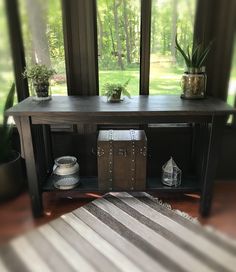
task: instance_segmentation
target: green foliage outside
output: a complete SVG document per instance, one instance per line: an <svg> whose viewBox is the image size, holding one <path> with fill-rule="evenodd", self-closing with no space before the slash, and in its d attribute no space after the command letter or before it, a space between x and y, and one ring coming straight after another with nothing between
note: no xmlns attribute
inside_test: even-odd
<svg viewBox="0 0 236 272"><path fill-rule="evenodd" d="M99 82L100 90L103 89L104 84L108 81L122 82L131 76L129 90L132 94L139 95L139 85L140 39L141 9L139 0L97 0L98 14L97 18L98 32L99 70ZM175 46L175 37L178 33L179 44L186 49L187 45L192 43L195 8L195 0L188 0L186 5L186 0L152 0L152 7L151 30L151 54L150 59L151 63L150 72L150 94L177 94L180 90L180 79L181 75L184 70L184 60L177 52Z"/></svg>
<svg viewBox="0 0 236 272"><path fill-rule="evenodd" d="M10 88L13 81L14 80L13 75L13 70L11 58L10 47L8 37L6 18L5 8L4 5L4 1L0 1L0 35L1 39L0 46L0 95L0 124L1 124L3 120L2 115L5 101Z"/></svg>
<svg viewBox="0 0 236 272"><path fill-rule="evenodd" d="M234 49L234 55L232 61L231 74L230 76L229 87L228 91L229 90L227 102L231 105L234 106L235 101L236 87L236 36L235 34Z"/></svg>
<svg viewBox="0 0 236 272"><path fill-rule="evenodd" d="M140 59L140 27L141 21L140 0L97 0L98 13L97 14L98 36L99 70L99 88L101 93L105 83L109 82L116 83L123 83L130 79L127 89L132 96L139 94L140 69L139 65ZM173 37L178 33L178 40L181 47L185 49L192 41L195 10L195 4L196 0L153 0L152 8L151 29L150 84L149 94L175 94L180 95L181 91L180 82L181 76L185 69L184 61L180 54L176 51ZM50 65L58 73L53 77L51 89L52 95L67 95L66 86L65 63L64 47L62 25L61 1L55 0L46 1L40 0L36 2L43 4L42 5L43 14L42 18L43 22L30 21L29 11L26 7L26 3L33 2L32 0L19 0L23 36L25 48L27 65L30 66L35 62L35 55L39 55L43 52L36 52L33 41L34 37L31 31L32 23L44 30L46 53L50 61ZM3 7L3 1L0 1L0 32L1 36L0 51L1 56L0 61L0 82L1 86L0 97L0 111L3 107L3 103L10 86L13 79L12 65L10 59L10 48L7 36L7 28L5 14ZM231 81L236 82L236 52L231 75ZM229 94L229 102L233 102L233 94Z"/></svg>
<svg viewBox="0 0 236 272"><path fill-rule="evenodd" d="M51 81L51 90L52 94L58 94L65 95L67 94L66 87L65 60L63 34L62 18L61 1L55 0L46 1L40 0L35 1L33 0L19 0L20 6L19 4L21 19L23 36L25 51L26 63L27 67L31 67L38 61L35 56L36 54L39 59L44 55L44 60L49 60L49 63L42 62L56 71L56 75L54 75ZM41 36L37 42L42 42L42 46L44 50L38 52L36 47L34 43L35 35L31 29L40 29ZM37 15L37 9L35 12L34 6L37 2L38 12L44 13L40 16ZM34 90L30 84L30 91L33 96ZM34 15L36 16L34 20ZM37 37L37 31L36 34Z"/></svg>

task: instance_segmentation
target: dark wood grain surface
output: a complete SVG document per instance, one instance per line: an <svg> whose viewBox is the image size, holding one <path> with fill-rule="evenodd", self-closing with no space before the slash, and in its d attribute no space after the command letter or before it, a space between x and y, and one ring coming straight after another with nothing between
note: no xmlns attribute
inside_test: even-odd
<svg viewBox="0 0 236 272"><path fill-rule="evenodd" d="M194 116L209 115L224 115L236 112L236 110L219 99L209 98L202 100L182 100L179 96L171 95L162 95L158 96L137 96L130 99L126 98L120 103L106 103L106 97L96 96L86 96L82 97L74 96L54 96L51 101L36 102L30 97L10 109L6 113L7 115L18 116L30 116L41 117L49 116L51 117L61 115L68 116L73 115L90 117L94 116L111 116L109 115L126 117L135 116L173 116L190 115Z"/></svg>
<svg viewBox="0 0 236 272"><path fill-rule="evenodd" d="M193 193L199 192L201 191L199 181L193 176L189 177L185 177L183 178L180 186L178 187L171 187L163 185L160 177L148 177L147 180L147 186L146 191L171 192L176 192ZM80 182L79 186L69 191L73 191L83 193L106 193L110 191L105 189L103 190L99 189L98 181L98 177L80 177ZM59 190L54 187L54 180L53 176L50 176L46 181L46 182L43 186L43 191L46 192L55 191L60 192L63 190ZM116 192L119 191L125 191L123 190L112 190ZM135 190L135 192L140 191L144 191L142 190ZM127 191L131 191L129 190L124 190Z"/></svg>
<svg viewBox="0 0 236 272"><path fill-rule="evenodd" d="M34 217L43 214L42 191L39 178L40 176L36 168L37 154L36 148L38 141L33 138L32 132L36 124L42 125L63 123L68 124L89 124L93 123L98 124L145 124L165 122L167 123L176 122L185 122L202 123L208 126L208 133L206 139L203 139L200 144L206 146L207 152L203 157L206 168L201 174L200 182L202 191L201 204L201 215L208 215L210 211L214 177L217 166L218 148L221 142L223 125L226 121L227 116L231 113L236 113L236 110L222 101L214 98L209 98L202 100L183 100L178 96L167 95L163 96L138 96L131 99L126 99L120 103L107 103L106 97L92 96L88 97L68 96L55 96L49 101L39 102L33 101L32 97L28 98L7 111L7 115L11 115L17 120L18 128L21 133L22 142L24 149L30 193ZM185 191L187 187L183 187L181 191ZM158 190L163 189L159 187Z"/></svg>

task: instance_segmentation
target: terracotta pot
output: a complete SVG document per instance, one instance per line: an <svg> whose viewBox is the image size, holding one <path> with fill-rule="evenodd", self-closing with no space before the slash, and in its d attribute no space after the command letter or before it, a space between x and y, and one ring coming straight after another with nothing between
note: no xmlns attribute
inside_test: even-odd
<svg viewBox="0 0 236 272"><path fill-rule="evenodd" d="M0 165L0 201L13 197L20 193L25 184L25 174L23 170L22 164L22 160L20 154L17 152L13 152L12 155L13 159L10 161L6 163Z"/></svg>

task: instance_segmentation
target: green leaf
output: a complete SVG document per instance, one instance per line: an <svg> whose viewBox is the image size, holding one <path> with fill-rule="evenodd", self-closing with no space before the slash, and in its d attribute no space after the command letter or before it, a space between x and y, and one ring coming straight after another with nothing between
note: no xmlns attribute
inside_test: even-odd
<svg viewBox="0 0 236 272"><path fill-rule="evenodd" d="M103 90L103 94L109 98L118 91L121 91L122 94L130 98L131 98L131 96L129 92L128 92L126 88L130 80L129 78L124 84L116 83L109 83L109 82L104 85Z"/></svg>
<svg viewBox="0 0 236 272"><path fill-rule="evenodd" d="M201 46L199 44L197 45L194 44L193 46L192 53L192 67L198 68L196 67L198 67L197 65L198 53L200 49Z"/></svg>
<svg viewBox="0 0 236 272"><path fill-rule="evenodd" d="M178 42L177 35L176 35L175 39L176 45L176 49L180 52L184 59L187 67L199 68L203 66L204 63L212 45L212 41L205 49L202 43L193 42L192 49L191 53L190 51L190 47L188 45L186 51L186 52L182 49Z"/></svg>
<svg viewBox="0 0 236 272"><path fill-rule="evenodd" d="M177 38L177 34L175 38L176 48L181 54L183 56L187 67L190 67L191 63L191 59L189 59L187 55L186 55L184 51L179 44Z"/></svg>
<svg viewBox="0 0 236 272"><path fill-rule="evenodd" d="M5 112L6 111L13 106L14 102L15 88L15 84L13 83L7 97L4 107L4 114ZM9 118L4 115L3 123L4 125L7 124L8 119Z"/></svg>
<svg viewBox="0 0 236 272"><path fill-rule="evenodd" d="M206 57L207 57L212 46L213 42L212 42L208 45L209 46L205 48L199 57L198 64L200 68L204 63L206 59Z"/></svg>
<svg viewBox="0 0 236 272"><path fill-rule="evenodd" d="M39 83L43 83L48 82L51 77L55 74L56 74L56 71L53 69L49 68L45 65L36 64L29 68L25 68L25 70L23 74L23 77L26 78L31 79L31 80Z"/></svg>
<svg viewBox="0 0 236 272"><path fill-rule="evenodd" d="M127 98L131 98L131 96L129 92L125 89L123 91L123 95L129 97Z"/></svg>
<svg viewBox="0 0 236 272"><path fill-rule="evenodd" d="M190 48L191 47L187 46L187 56L190 61L191 59L190 52Z"/></svg>
<svg viewBox="0 0 236 272"><path fill-rule="evenodd" d="M130 81L130 77L124 84L123 86L125 89L128 85Z"/></svg>

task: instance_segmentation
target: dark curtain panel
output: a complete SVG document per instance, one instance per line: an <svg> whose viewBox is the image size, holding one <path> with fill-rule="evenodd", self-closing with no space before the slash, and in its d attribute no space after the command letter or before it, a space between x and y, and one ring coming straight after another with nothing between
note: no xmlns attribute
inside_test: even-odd
<svg viewBox="0 0 236 272"><path fill-rule="evenodd" d="M213 45L210 53L207 59L206 68L208 77L207 88L207 94L219 98L223 100L227 100L227 92L231 66L234 36L235 31L236 13L236 0L198 0L195 28L195 38L199 41L204 41L206 44L213 40Z"/></svg>
<svg viewBox="0 0 236 272"><path fill-rule="evenodd" d="M65 45L66 68L67 74L68 95L98 95L98 67L97 38L96 15L96 0L62 0L63 14L64 41Z"/></svg>

